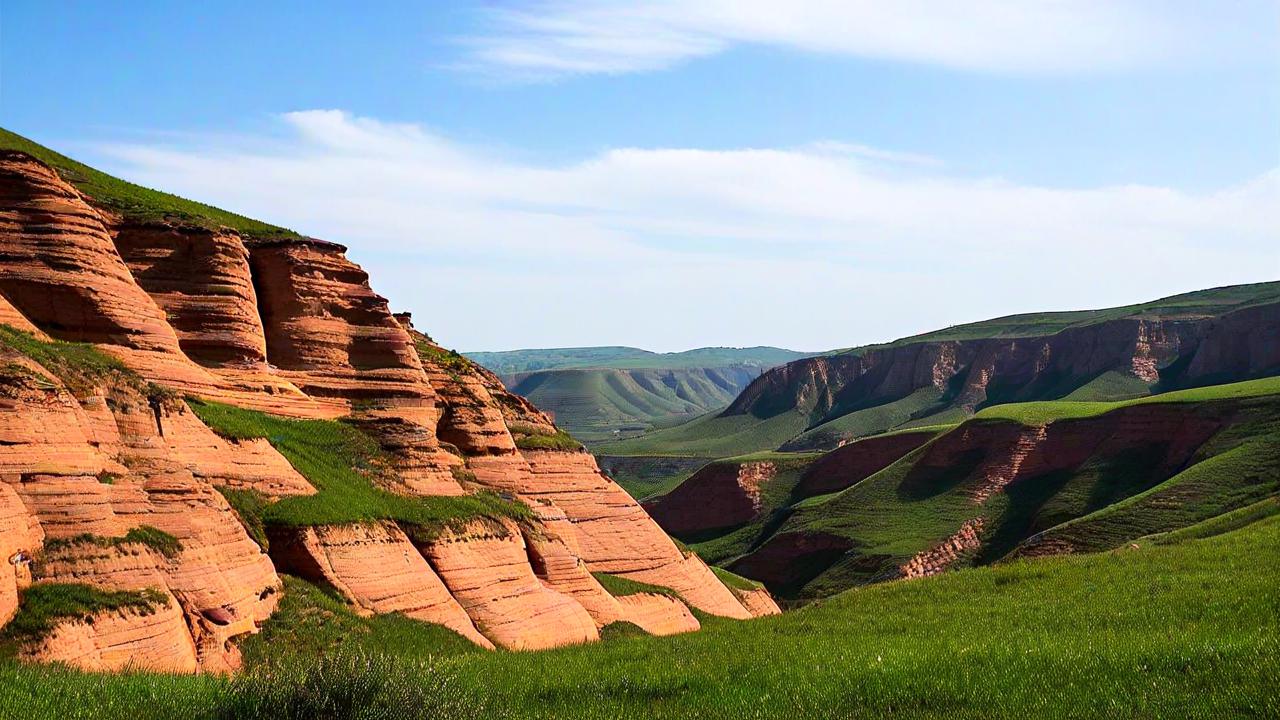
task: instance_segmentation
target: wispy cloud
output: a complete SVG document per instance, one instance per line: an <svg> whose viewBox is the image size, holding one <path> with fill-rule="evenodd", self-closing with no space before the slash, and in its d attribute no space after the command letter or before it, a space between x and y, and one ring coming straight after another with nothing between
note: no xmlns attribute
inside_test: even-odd
<svg viewBox="0 0 1280 720"><path fill-rule="evenodd" d="M688 60L713 55L739 44L765 45L809 52L921 63L960 69L1019 74L1094 71L1172 62L1212 62L1267 57L1276 50L1274 26L1278 18L1277 6L1268 0L1240 0L1226 4L1181 0L799 0L536 0L489 10L487 32L463 40L468 52L466 66L516 78L546 78L572 74L625 73L664 69Z"/></svg>
<svg viewBox="0 0 1280 720"><path fill-rule="evenodd" d="M942 325L1023 310L1075 308L1133 301L1191 288L1280 277L1280 170L1214 192L1193 194L1151 185L1064 189L948 174L930 158L836 142L801 147L724 150L618 148L562 166L516 162L461 144L419 126L390 124L327 109L282 115L287 140L215 137L179 145L122 144L100 147L109 168L135 180L346 243L373 274L375 286L447 343L467 349L629 342L666 350L709 344L781 344L812 349L886 339Z"/></svg>

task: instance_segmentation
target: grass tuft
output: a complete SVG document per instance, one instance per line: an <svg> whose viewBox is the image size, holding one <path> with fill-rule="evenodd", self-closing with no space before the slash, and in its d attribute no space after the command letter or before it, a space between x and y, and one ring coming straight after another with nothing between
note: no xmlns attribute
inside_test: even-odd
<svg viewBox="0 0 1280 720"><path fill-rule="evenodd" d="M349 524L385 520L401 522L417 539L431 538L446 529L460 530L472 520L532 519L532 511L520 502L489 492L454 497L398 495L379 487L378 483L395 481L389 457L371 437L351 425L337 421L288 419L222 404L196 400L187 401L200 419L218 434L229 439L265 438L318 490L315 495L288 497L266 505L232 491L227 496L249 528L261 524L300 527Z"/></svg>
<svg viewBox="0 0 1280 720"><path fill-rule="evenodd" d="M599 572L593 572L592 575L611 596L618 597L641 594L656 594L675 598L679 597L678 593L668 588L632 580L621 576Z"/></svg>
<svg viewBox="0 0 1280 720"><path fill-rule="evenodd" d="M117 213L134 222L174 222L216 229L223 226L231 228L248 237L299 237L293 231L171 194L143 187L109 175L71 159L10 131L0 129L0 150L16 150L32 156L50 166L66 181L91 198L94 203Z"/></svg>
<svg viewBox="0 0 1280 720"><path fill-rule="evenodd" d="M148 615L168 603L168 596L160 590L146 589L139 591L107 591L86 584L68 583L40 583L30 586L21 593L19 612L4 628L4 638L19 645L35 642L48 635L61 622L77 620L92 623L96 613L112 611L130 611Z"/></svg>
<svg viewBox="0 0 1280 720"><path fill-rule="evenodd" d="M54 551L79 545L92 544L101 547L116 547L127 544L139 544L149 547L165 557L171 559L177 557L183 549L181 541L169 533L149 525L142 525L131 529L123 537L106 537L85 533L70 537L47 539L44 544L45 551Z"/></svg>
<svg viewBox="0 0 1280 720"><path fill-rule="evenodd" d="M93 389L101 380L112 375L120 375L128 378L131 383L141 387L141 379L120 360L100 350L91 344L59 341L45 341L28 332L5 325L0 325L0 343L32 359L61 380L74 394L81 395Z"/></svg>

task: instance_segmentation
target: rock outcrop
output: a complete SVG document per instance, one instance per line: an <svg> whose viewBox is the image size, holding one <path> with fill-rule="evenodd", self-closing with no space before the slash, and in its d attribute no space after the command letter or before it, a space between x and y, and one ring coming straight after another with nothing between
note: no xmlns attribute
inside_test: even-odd
<svg viewBox="0 0 1280 720"><path fill-rule="evenodd" d="M993 330L989 338L974 330L975 339L902 340L892 344L803 359L766 371L742 392L722 416L748 415L766 419L786 412L799 412L815 427L855 411L888 404L930 389L938 400L924 412L933 414L949 408L969 412L990 404L1061 398L1104 374L1115 373L1163 390L1192 385L1242 380L1274 373L1280 366L1280 305L1271 291L1259 304L1214 315L1196 310L1193 302L1186 311L1147 315L1137 311L1041 335L1006 337Z"/></svg>
<svg viewBox="0 0 1280 720"><path fill-rule="evenodd" d="M748 462L724 462L712 463L701 469L670 492L651 502L645 503L645 508L664 530L676 536L685 537L707 532L732 528L746 523L758 517L762 511L761 488L776 475L776 464L768 461Z"/></svg>
<svg viewBox="0 0 1280 720"><path fill-rule="evenodd" d="M496 644L509 649L532 650L593 641L599 638L595 624L588 612L576 601L543 585L533 573L519 528L512 523L496 525L479 521L459 531L450 530L429 542L420 544L420 548L449 590L472 618L482 633Z"/></svg>
<svg viewBox="0 0 1280 720"><path fill-rule="evenodd" d="M680 599L651 593L612 597L592 573L609 572L670 588L704 611L744 619L764 603L735 596L695 557L686 557L645 513L536 407L505 390L494 375L439 347L392 312L339 244L296 237L246 237L230 229L106 213L44 164L20 152L0 152L0 322L10 327L0 341L0 627L22 611L22 593L32 586L86 585L110 592L145 593L150 605L66 617L23 654L91 669L143 668L181 672L228 672L240 666L238 641L269 620L284 588L276 568L336 587L359 613L394 613L447 627L484 648L536 649L597 640L604 625L627 620L657 635L696 630L699 623ZM254 541L221 491L249 491L265 503L321 491L266 439L218 436L188 407L186 395L289 417L339 419L374 438L388 457L386 472L355 468L383 490L410 496L453 496L493 490L533 509L521 522L479 517L430 529L383 520L309 527L269 525L271 556ZM91 342L93 349L58 342Z"/></svg>
<svg viewBox="0 0 1280 720"><path fill-rule="evenodd" d="M486 648L493 648L493 644L478 631L466 613L401 529L393 523L382 522L366 525L328 526L279 530L271 535L271 556L278 568L307 579L325 583L337 589L358 607L369 613L401 613L408 617L441 625Z"/></svg>
<svg viewBox="0 0 1280 720"><path fill-rule="evenodd" d="M822 456L803 474L794 491L797 497L809 497L839 491L851 486L883 469L931 439L936 433L932 431L913 432L906 431L867 438L845 445Z"/></svg>

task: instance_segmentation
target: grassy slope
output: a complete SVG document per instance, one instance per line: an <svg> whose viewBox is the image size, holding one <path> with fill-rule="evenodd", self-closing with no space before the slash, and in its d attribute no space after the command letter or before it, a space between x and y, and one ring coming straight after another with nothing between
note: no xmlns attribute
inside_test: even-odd
<svg viewBox="0 0 1280 720"><path fill-rule="evenodd" d="M598 455L597 459L604 470L635 499L642 500L663 494L676 487L708 462L702 458L632 456L622 458Z"/></svg>
<svg viewBox="0 0 1280 720"><path fill-rule="evenodd" d="M1204 402L1257 397L1280 394L1280 376L1241 382L1207 386L1165 393L1158 395L1113 402L1096 402L1052 401L1016 403L985 408L974 416L976 420L1008 420L1027 425L1040 425L1050 421L1094 417L1123 407L1154 403Z"/></svg>
<svg viewBox="0 0 1280 720"><path fill-rule="evenodd" d="M780 447L791 449L828 446L834 438L863 436L914 425L960 422L968 415L962 408L938 407L930 414L930 404L941 399L941 394L926 388L906 398L832 418L812 427L807 417L778 422L746 416L708 418L600 447L600 452L613 455L680 454L721 457ZM993 319L903 338L889 343L852 348L841 352L859 354L870 350L924 342L1041 336L1126 317L1186 318L1212 316L1258 304L1280 302L1280 281L1209 289L1123 307L1073 312L1028 314ZM1137 379L1116 373L1107 373L1071 390L1065 399L1111 401L1147 395L1152 388Z"/></svg>
<svg viewBox="0 0 1280 720"><path fill-rule="evenodd" d="M495 352L468 352L467 356L499 375L505 375L555 369L581 368L646 369L686 369L744 365L756 367L771 367L814 354L769 347L736 348L710 347L672 353L659 353L628 347L581 347L583 348L531 349Z"/></svg>
<svg viewBox="0 0 1280 720"><path fill-rule="evenodd" d="M510 390L527 398L543 409L553 413L558 423L583 440L610 440L617 432L633 434L662 425L677 424L725 406L759 373L757 369L740 366L719 368L698 368L667 370L575 369L545 371L526 376L511 385Z"/></svg>
<svg viewBox="0 0 1280 720"><path fill-rule="evenodd" d="M296 232L171 194L146 188L108 175L0 127L0 149L21 151L33 156L54 168L62 178L90 197L97 204L134 221L171 221L214 228L226 225L250 237L297 237Z"/></svg>
<svg viewBox="0 0 1280 720"><path fill-rule="evenodd" d="M990 718L1063 717L1273 717L1280 713L1280 614L1276 610L1280 566L1257 559L1280 556L1280 517L1273 516L1218 536L1107 554L1024 561L921 580L863 588L783 616L743 622L704 618L703 632L666 638L634 637L540 653L465 653L445 647L429 664L372 662L323 676L334 704L409 696L386 717L741 718L805 717ZM251 651L249 673L234 685L214 677L94 676L55 668L0 665L0 708L16 708L29 720L191 718L238 717L296 717L297 695L314 691L304 682L285 682L293 653L315 654L294 642L264 666ZM397 639L388 650L422 657L413 642ZM352 642L377 646L373 630L351 634ZM252 698L280 693L270 707L252 706ZM433 692L420 698L411 690L426 685ZM395 670L401 665L414 668L412 676Z"/></svg>
<svg viewBox="0 0 1280 720"><path fill-rule="evenodd" d="M801 413L787 412L763 420L750 415L718 416L714 411L677 427L658 430L637 438L615 442L595 444L592 449L596 454L627 456L637 455L721 458L776 448L780 443L800 433L806 428L807 420Z"/></svg>
<svg viewBox="0 0 1280 720"><path fill-rule="evenodd" d="M889 343L849 349L846 353L860 353L870 349L899 346L915 343L974 339L1031 337L1054 334L1070 328L1076 328L1128 317L1160 318L1164 319L1179 318L1209 317L1259 304L1280 301L1280 281L1206 289L1132 305L1094 310L1021 314L960 325L904 338Z"/></svg>
<svg viewBox="0 0 1280 720"><path fill-rule="evenodd" d="M531 512L525 505L488 493L454 497L425 497L394 494L378 488L371 479L387 472L387 460L374 440L350 425L335 421L286 419L222 404L192 400L188 402L201 420L225 438L267 438L318 491L315 495L285 498L268 505L258 505L251 510L237 503L237 512L260 512L262 517L247 519L246 526L261 523L296 526L355 523L388 518L405 524L413 531L429 535L447 526L455 527L475 518L528 518Z"/></svg>
<svg viewBox="0 0 1280 720"><path fill-rule="evenodd" d="M883 470L844 491L800 501L791 508L787 520L774 528L777 533L832 534L849 539L856 549L800 587L780 589L786 594L813 599L864 583L956 532L965 521L979 514L987 519L981 563L995 561L1011 550L1030 533L1051 525L1042 535L1069 540L1083 549L1102 550L1147 534L1172 530L1245 505L1280 491L1280 385L1280 379L1265 379L1112 403L1034 403L992 407L970 422L1036 421L1085 419L1139 402L1234 402L1243 408L1243 420L1206 443L1189 468L1168 479L1150 476L1150 460L1139 453L1094 459L1076 470L1026 479L995 495L981 508L973 506L963 483L974 468L960 464L906 484L907 477L929 446L923 446Z"/></svg>

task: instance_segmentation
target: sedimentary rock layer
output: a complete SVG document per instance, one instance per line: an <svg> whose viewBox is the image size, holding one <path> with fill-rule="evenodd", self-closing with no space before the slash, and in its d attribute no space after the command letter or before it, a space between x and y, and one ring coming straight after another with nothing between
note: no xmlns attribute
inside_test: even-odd
<svg viewBox="0 0 1280 720"><path fill-rule="evenodd" d="M645 508L665 531L682 537L704 532L731 528L747 523L759 516L762 508L760 488L772 479L776 472L776 464L766 461L724 462L714 463L702 468L676 488L655 501L645 504Z"/></svg>
<svg viewBox="0 0 1280 720"><path fill-rule="evenodd" d="M496 644L508 649L533 650L598 640L597 626L581 604L541 584L531 569L519 528L513 523L475 522L462 531L449 530L433 540L419 544L421 551L482 633Z"/></svg>
<svg viewBox="0 0 1280 720"><path fill-rule="evenodd" d="M445 626L482 647L493 649L493 644L479 633L465 612L400 528L390 521L371 524L273 530L271 541L271 555L277 567L305 578L330 585L338 590L358 607L370 613L400 613L408 617Z"/></svg>

